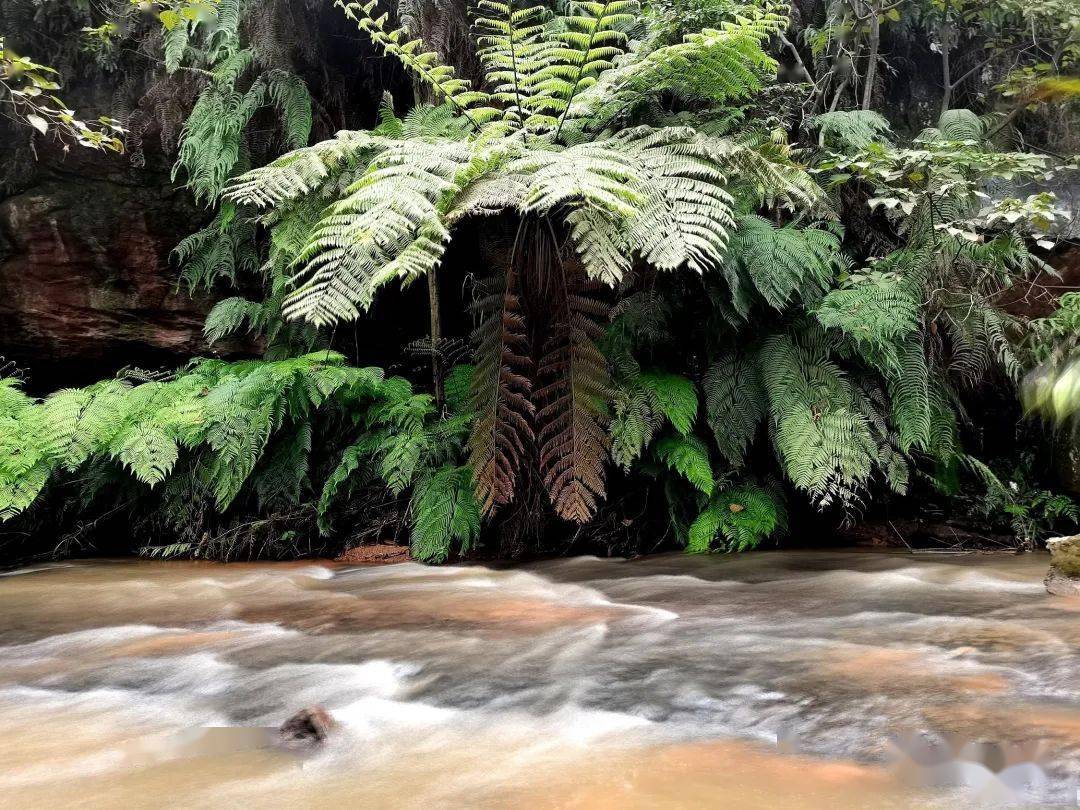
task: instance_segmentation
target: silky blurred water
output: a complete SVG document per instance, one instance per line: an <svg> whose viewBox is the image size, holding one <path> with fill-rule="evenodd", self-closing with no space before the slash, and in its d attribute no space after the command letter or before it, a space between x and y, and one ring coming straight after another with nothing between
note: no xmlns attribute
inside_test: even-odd
<svg viewBox="0 0 1080 810"><path fill-rule="evenodd" d="M511 568L394 566L365 568L310 563L233 565L100 560L46 566L0 575L0 794L6 807L60 806L693 807L982 806L1022 801L1074 804L1080 783L1080 602L1045 595L1041 581L1048 562L1044 555L947 557L865 552L772 552L735 556L664 555L631 561L578 558ZM310 751L282 749L271 730L300 708L322 704L339 722L325 745Z"/></svg>

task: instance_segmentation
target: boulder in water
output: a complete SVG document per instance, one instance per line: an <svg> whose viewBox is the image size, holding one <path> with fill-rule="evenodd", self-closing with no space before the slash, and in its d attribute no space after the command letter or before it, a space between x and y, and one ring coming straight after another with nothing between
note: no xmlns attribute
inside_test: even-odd
<svg viewBox="0 0 1080 810"><path fill-rule="evenodd" d="M1051 567L1045 580L1047 591L1052 594L1066 596L1080 596L1080 535L1054 538L1047 541L1047 547L1051 555Z"/></svg>
<svg viewBox="0 0 1080 810"><path fill-rule="evenodd" d="M313 706L301 710L288 719L279 728L279 734L283 742L288 744L303 743L320 743L324 741L335 724L333 717L322 706Z"/></svg>

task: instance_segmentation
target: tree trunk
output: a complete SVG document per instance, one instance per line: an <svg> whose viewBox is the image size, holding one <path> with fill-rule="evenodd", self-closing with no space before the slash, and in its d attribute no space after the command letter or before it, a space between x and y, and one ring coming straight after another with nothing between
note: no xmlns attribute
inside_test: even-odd
<svg viewBox="0 0 1080 810"><path fill-rule="evenodd" d="M433 390L437 408L441 409L444 400L442 359L440 346L441 336L440 299L439 293L437 268L432 268L427 274L429 301L432 375Z"/></svg>
<svg viewBox="0 0 1080 810"><path fill-rule="evenodd" d="M875 79L880 43L880 22L877 7L872 5L870 13L870 48L869 59L865 79L861 109L870 110Z"/></svg>
<svg viewBox="0 0 1080 810"><path fill-rule="evenodd" d="M950 62L952 43L951 31L943 30L940 40L943 83L943 93L940 111L942 115L950 109L952 88L951 67Z"/></svg>

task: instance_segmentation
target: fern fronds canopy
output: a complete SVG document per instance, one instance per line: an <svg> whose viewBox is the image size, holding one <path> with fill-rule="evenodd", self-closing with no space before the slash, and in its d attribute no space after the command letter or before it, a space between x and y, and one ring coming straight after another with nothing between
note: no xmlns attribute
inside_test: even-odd
<svg viewBox="0 0 1080 810"><path fill-rule="evenodd" d="M330 199L293 263L297 288L285 302L287 316L325 325L355 318L370 305L378 289L394 279L406 284L438 267L457 221L472 213L512 212L521 217L540 214L562 221L590 277L614 284L638 258L666 271L685 267L701 273L720 265L734 221L730 188L744 182L757 185L767 175L770 193L805 199L814 195L812 180L789 160L772 156L684 127L638 127L605 134L602 130L614 111L663 93L720 101L752 94L776 68L762 48L784 19L772 13L754 14L672 46L634 49L628 35L639 7L634 1L571 3L567 15L554 15L539 3L483 1L476 9L475 27L487 90L476 89L399 30L390 30L374 4L337 3L386 52L414 72L469 129L452 137L407 132L390 113L379 133L342 132L333 140L293 152L232 182L225 196L238 203L279 210L309 195L322 195L333 178L355 171L343 194Z"/></svg>

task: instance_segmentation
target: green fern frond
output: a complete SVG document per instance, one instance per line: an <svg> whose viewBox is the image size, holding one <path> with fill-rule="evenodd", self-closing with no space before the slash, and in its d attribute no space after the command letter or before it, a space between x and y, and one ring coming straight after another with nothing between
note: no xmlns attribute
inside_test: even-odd
<svg viewBox="0 0 1080 810"><path fill-rule="evenodd" d="M840 151L864 149L872 144L887 142L891 133L891 125L880 113L870 110L853 110L822 113L808 120L809 127L818 131L819 145Z"/></svg>
<svg viewBox="0 0 1080 810"><path fill-rule="evenodd" d="M714 492L714 478L707 447L703 441L695 436L665 436L654 445L654 454L659 461L684 478L704 495L709 496Z"/></svg>
<svg viewBox="0 0 1080 810"><path fill-rule="evenodd" d="M716 491L706 507L691 525L688 531L687 553L703 553L713 550L715 541L720 537L723 541L723 551L746 551L752 549L781 528L783 509L768 491L752 483Z"/></svg>
<svg viewBox="0 0 1080 810"><path fill-rule="evenodd" d="M767 411L768 404L757 366L752 357L741 353L731 352L720 357L710 368L704 380L707 419L721 453L733 464L738 466L743 463L747 449Z"/></svg>
<svg viewBox="0 0 1080 810"><path fill-rule="evenodd" d="M419 481L413 492L409 508L412 524L410 546L413 557L424 562L435 563L445 562L456 545L458 553L465 555L473 548L479 537L481 522L481 511L474 494L471 470L467 467L443 466Z"/></svg>
<svg viewBox="0 0 1080 810"><path fill-rule="evenodd" d="M335 0L335 6L343 11L347 18L357 23L358 27L370 35L373 41L386 53L396 58L407 68L470 121L476 130L499 116L499 110L491 105L493 99L486 93L475 90L469 81L458 77L453 68L443 63L436 52L423 50L424 44L420 39L409 39L403 28L387 30L388 14L374 16L378 0L363 3Z"/></svg>
<svg viewBox="0 0 1080 810"><path fill-rule="evenodd" d="M767 220L755 214L739 218L736 232L728 247L728 259L740 273L745 274L768 304L775 309L783 309L797 294L805 300L812 301L821 295L828 286L838 268L841 255L839 239L832 233L814 228L775 227Z"/></svg>

